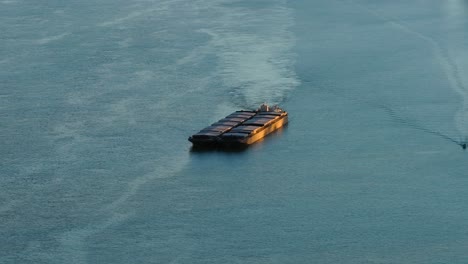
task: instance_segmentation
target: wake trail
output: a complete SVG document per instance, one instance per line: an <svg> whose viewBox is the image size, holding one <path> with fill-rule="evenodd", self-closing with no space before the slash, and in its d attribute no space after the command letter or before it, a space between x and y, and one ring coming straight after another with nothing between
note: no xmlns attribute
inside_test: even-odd
<svg viewBox="0 0 468 264"><path fill-rule="evenodd" d="M458 145L463 147L465 141L461 140L457 140L439 131L432 129L426 127L422 125L415 120L408 117L405 117L400 114L393 108L387 105L378 103L347 95L341 93L335 89L328 85L327 89L322 89L319 91L324 91L338 97L340 97L350 101L354 101L361 105L367 105L376 109L380 109L387 113L391 118L397 122L410 128L430 134L434 135L450 142ZM305 80L302 82L310 83L310 81ZM322 86L321 88L326 88Z"/></svg>
<svg viewBox="0 0 468 264"><path fill-rule="evenodd" d="M460 140L456 141L449 137L446 138L451 140L460 145L464 144L468 138L468 89L462 80L459 69L456 63L450 55L448 50L443 48L442 45L433 38L415 30L409 25L400 19L384 15L374 10L359 4L352 1L348 1L376 17L397 28L407 33L412 35L429 44L434 53L435 58L441 67L448 81L450 86L460 97L462 101L462 105L455 115L454 120L460 135Z"/></svg>
<svg viewBox="0 0 468 264"><path fill-rule="evenodd" d="M446 49L445 49L435 40L431 37L424 34L413 29L407 24L403 21L399 19L384 15L376 11L356 3L353 1L349 1L352 3L376 17L389 24L401 30L413 35L422 40L430 44L431 47L435 53L437 59L444 70L444 72L449 80L451 87L462 95L467 95L468 90L461 79L458 68Z"/></svg>
<svg viewBox="0 0 468 264"><path fill-rule="evenodd" d="M287 7L286 1L282 0L271 1L262 9L252 9L240 6L217 6L222 18L221 20L213 20L211 24L198 31L206 34L210 37L209 48L216 57L218 64L217 74L223 87L228 87L229 101L237 106L241 106L247 109L253 108L264 102L272 104L282 104L286 99L288 94L300 84L294 69L295 61L295 54L293 50L295 43L295 35L290 29L294 24L294 17L293 10Z"/></svg>
<svg viewBox="0 0 468 264"><path fill-rule="evenodd" d="M438 131L427 128L420 124L416 121L406 117L406 118L401 116L392 108L388 106L369 102L368 105L373 105L377 108L381 109L387 113L392 118L400 123L408 126L414 129L422 131L442 138L446 140L461 146L462 142L456 140L447 135L444 134Z"/></svg>

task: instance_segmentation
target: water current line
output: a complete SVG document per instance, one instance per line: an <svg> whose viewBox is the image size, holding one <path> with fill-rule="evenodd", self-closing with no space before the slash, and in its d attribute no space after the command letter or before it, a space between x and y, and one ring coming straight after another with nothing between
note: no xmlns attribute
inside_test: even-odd
<svg viewBox="0 0 468 264"><path fill-rule="evenodd" d="M452 89L462 97L462 106L455 115L455 122L460 133L460 139L456 140L439 132L425 128L420 125L417 126L419 130L438 135L446 139L463 147L465 146L468 136L468 90L460 76L459 70L456 64L449 54L448 50L444 49L436 40L413 29L410 26L400 19L389 17L369 8L356 3L352 1L348 1L376 17L403 31L408 33L424 41L430 45L434 53L436 60L438 61L442 68Z"/></svg>

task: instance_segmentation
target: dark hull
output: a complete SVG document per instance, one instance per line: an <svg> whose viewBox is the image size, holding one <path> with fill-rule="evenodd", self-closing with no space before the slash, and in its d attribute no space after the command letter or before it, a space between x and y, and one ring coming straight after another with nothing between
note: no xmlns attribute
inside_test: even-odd
<svg viewBox="0 0 468 264"><path fill-rule="evenodd" d="M260 140L286 125L288 121L288 116L287 112L270 112L248 111L239 111L233 113L225 118L218 121L210 126L205 128L196 134L192 135L188 140L193 143L193 149L202 149L223 148L242 149Z"/></svg>

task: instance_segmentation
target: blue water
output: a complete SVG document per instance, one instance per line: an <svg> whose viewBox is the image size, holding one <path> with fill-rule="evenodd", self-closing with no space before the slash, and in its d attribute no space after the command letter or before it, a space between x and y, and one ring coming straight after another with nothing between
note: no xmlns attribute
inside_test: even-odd
<svg viewBox="0 0 468 264"><path fill-rule="evenodd" d="M342 0L287 1L177 0L139 1L44 1L0 0L0 249L0 263L468 263L468 154L459 146L468 139L468 12L468 4L465 0L392 1ZM243 152L192 152L186 137L235 110L253 108L264 102L283 105L290 113L290 126Z"/></svg>

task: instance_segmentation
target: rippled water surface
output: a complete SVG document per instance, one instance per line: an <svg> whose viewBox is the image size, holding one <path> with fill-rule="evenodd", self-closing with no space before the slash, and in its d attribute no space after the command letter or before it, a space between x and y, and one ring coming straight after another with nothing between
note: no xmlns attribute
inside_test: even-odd
<svg viewBox="0 0 468 264"><path fill-rule="evenodd" d="M466 263L468 259L468 154L460 146L468 140L468 2L463 0L391 1L180 0L136 1L48 1L0 0L0 238L0 263ZM283 106L291 113L289 126L243 152L192 151L186 137L235 110L253 108L265 101Z"/></svg>

